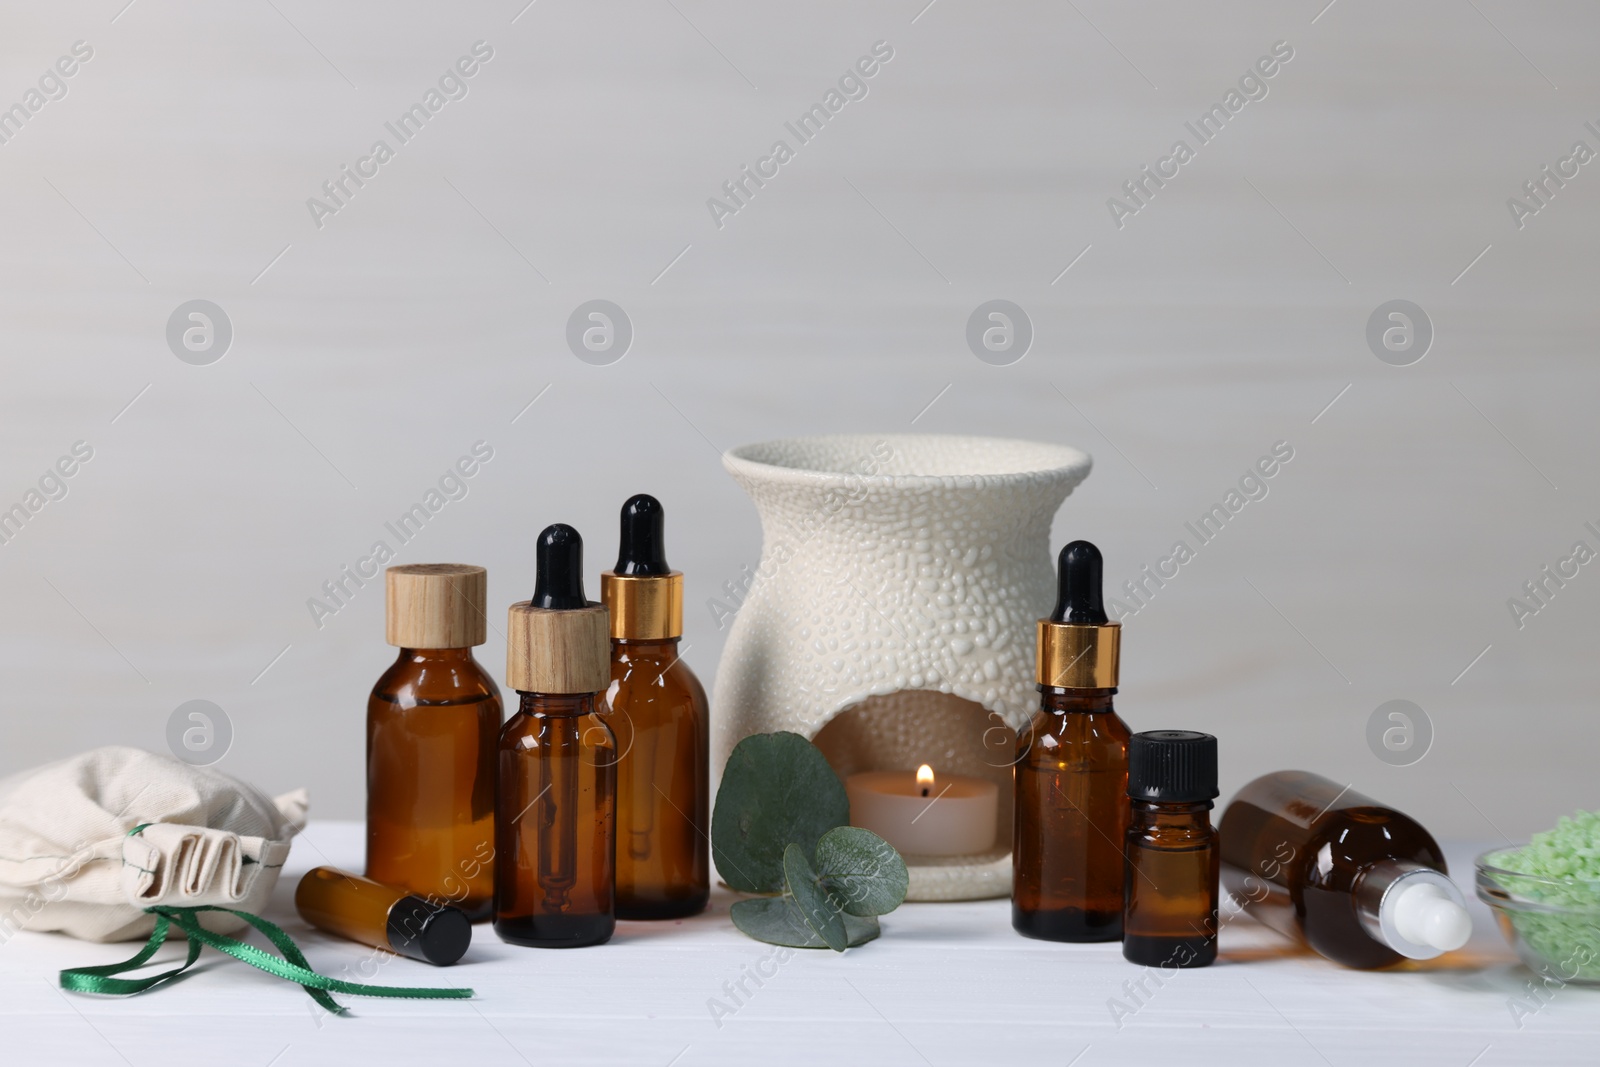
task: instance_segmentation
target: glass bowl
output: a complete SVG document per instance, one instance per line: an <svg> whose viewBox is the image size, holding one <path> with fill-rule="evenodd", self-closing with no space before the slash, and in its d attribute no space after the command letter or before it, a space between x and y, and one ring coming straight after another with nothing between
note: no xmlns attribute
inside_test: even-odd
<svg viewBox="0 0 1600 1067"><path fill-rule="evenodd" d="M1490 906L1504 935L1525 964L1538 973L1566 982L1600 985L1600 881L1544 877L1520 873L1501 865L1521 849L1520 845L1488 851L1476 858L1476 895Z"/></svg>

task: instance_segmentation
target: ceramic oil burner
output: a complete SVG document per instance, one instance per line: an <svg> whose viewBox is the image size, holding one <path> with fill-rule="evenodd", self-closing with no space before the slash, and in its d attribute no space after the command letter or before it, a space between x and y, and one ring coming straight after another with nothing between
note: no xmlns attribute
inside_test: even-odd
<svg viewBox="0 0 1600 1067"><path fill-rule="evenodd" d="M1090 472L1091 458L1063 445L981 437L883 434L796 438L743 446L725 453L724 465L756 504L764 530L761 558L737 607L718 672L713 703L713 782L736 743L747 735L787 729L813 739L842 778L864 771L909 770L929 763L938 774L985 778L1000 784L995 846L980 855L911 857L911 900L952 900L1005 896L1010 890L1011 774L1016 732L1025 726L1038 702L1034 684L1034 623L1049 613L1055 588L1050 540L1053 517L1068 494Z"/></svg>

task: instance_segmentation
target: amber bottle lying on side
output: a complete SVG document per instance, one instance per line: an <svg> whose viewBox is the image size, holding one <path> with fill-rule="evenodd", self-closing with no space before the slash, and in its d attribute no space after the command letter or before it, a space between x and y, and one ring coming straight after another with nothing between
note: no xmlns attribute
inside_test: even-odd
<svg viewBox="0 0 1600 1067"><path fill-rule="evenodd" d="M367 717L367 876L433 901L457 906L475 922L489 918L493 893L495 750L502 717L500 694L492 678L474 659L471 648L486 641L486 571L481 567L451 564L392 566L386 573L388 643L399 647L399 656L379 680L369 697Z"/></svg>
<svg viewBox="0 0 1600 1067"><path fill-rule="evenodd" d="M1407 959L1430 959L1465 944L1472 926L1460 892L1447 876L1445 859L1439 845L1423 827L1404 814L1322 776L1303 771L1283 771L1263 776L1246 785L1231 801L1220 823L1223 883L1231 895L1258 920L1288 936L1304 942L1330 960L1356 968L1379 968Z"/></svg>
<svg viewBox="0 0 1600 1067"><path fill-rule="evenodd" d="M309 924L342 937L439 966L454 964L464 955L471 941L471 925L466 916L456 907L432 903L401 889L324 865L308 872L296 887L296 910Z"/></svg>

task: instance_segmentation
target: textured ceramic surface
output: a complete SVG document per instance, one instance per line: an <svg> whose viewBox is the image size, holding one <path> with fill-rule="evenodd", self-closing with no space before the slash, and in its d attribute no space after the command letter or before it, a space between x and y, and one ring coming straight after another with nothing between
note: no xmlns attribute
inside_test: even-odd
<svg viewBox="0 0 1600 1067"><path fill-rule="evenodd" d="M812 738L840 712L871 700L884 716L856 730L862 736L913 740L885 746L872 762L878 768L901 766L913 747L932 753L971 750L975 744L968 719L930 713L926 730L914 725L916 700L889 696L917 691L949 695L926 702L931 710L954 697L977 706L1007 731L1020 730L1038 704L1033 675L1035 621L1049 611L1054 587L1050 531L1057 508L1092 467L1089 455L1067 446L1004 439L930 435L840 435L772 441L727 452L723 464L755 502L763 525L762 559L737 614L718 670L713 705L713 757L717 775L736 742L750 734L786 729ZM1009 892L1008 829L997 854L963 863L913 864L913 899L957 899ZM994 774L1007 781L1008 761L992 757Z"/></svg>

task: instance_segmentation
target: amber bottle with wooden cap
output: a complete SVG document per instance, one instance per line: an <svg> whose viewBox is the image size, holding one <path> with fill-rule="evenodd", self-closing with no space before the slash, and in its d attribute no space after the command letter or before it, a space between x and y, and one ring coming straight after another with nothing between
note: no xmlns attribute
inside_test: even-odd
<svg viewBox="0 0 1600 1067"><path fill-rule="evenodd" d="M1108 621L1102 598L1102 557L1095 545L1082 540L1066 544L1059 556L1058 600L1050 618L1038 620L1036 676L1042 704L1017 744L1013 849L1013 926L1024 935L1048 940L1078 942L1113 941L1122 937L1124 878L1123 844L1130 817L1126 794L1129 729L1112 708L1119 674L1120 624Z"/></svg>
<svg viewBox="0 0 1600 1067"><path fill-rule="evenodd" d="M499 743L495 919L496 934L509 943L537 947L576 947L604 943L615 931L614 885L616 742L603 716L603 694L610 682L610 639L607 608L585 599L582 581L582 540L574 528L558 523L545 529L538 540L536 585L533 599L511 605L508 622L507 681L520 695L520 707L502 730Z"/></svg>
<svg viewBox="0 0 1600 1067"><path fill-rule="evenodd" d="M1123 953L1130 962L1167 969L1203 967L1215 962L1217 951L1220 852L1218 835L1208 816L1218 792L1217 739L1212 735L1188 730L1158 730L1134 734L1129 745L1129 796L1132 822L1127 832Z"/></svg>
<svg viewBox="0 0 1600 1067"><path fill-rule="evenodd" d="M367 718L367 876L433 901L456 905L475 921L489 919L492 906L496 743L502 720L501 696L493 679L475 660L471 648L486 641L486 571L483 567L453 564L422 564L389 567L386 574L388 644L400 647L399 656L379 680L369 698Z"/></svg>
<svg viewBox="0 0 1600 1067"><path fill-rule="evenodd" d="M618 742L617 795L616 912L621 919L666 919L694 915L709 902L708 819L708 705L703 687L679 655L683 610L683 575L667 566L664 549L664 510L655 497L640 494L622 507L620 549L615 569L601 574L602 601L610 611L611 671L607 716Z"/></svg>
<svg viewBox="0 0 1600 1067"><path fill-rule="evenodd" d="M471 925L465 913L455 907L431 902L401 889L325 865L308 871L296 888L295 901L297 912L311 925L345 938L442 967L459 961L471 943Z"/></svg>

